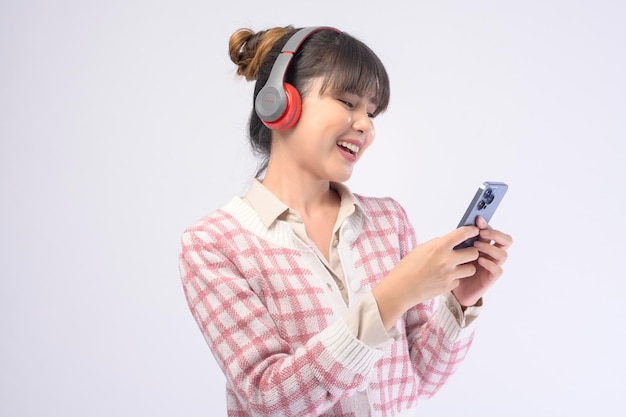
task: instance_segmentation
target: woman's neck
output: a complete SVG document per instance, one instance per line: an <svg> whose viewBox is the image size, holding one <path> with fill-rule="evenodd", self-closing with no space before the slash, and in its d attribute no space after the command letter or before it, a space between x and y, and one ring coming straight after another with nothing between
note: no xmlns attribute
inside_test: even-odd
<svg viewBox="0 0 626 417"><path fill-rule="evenodd" d="M330 181L322 179L316 178L309 174L304 172L282 172L269 166L263 181L264 186L272 192L283 202L288 206L304 216L308 216L320 209L337 203L338 197L335 191L330 188Z"/></svg>

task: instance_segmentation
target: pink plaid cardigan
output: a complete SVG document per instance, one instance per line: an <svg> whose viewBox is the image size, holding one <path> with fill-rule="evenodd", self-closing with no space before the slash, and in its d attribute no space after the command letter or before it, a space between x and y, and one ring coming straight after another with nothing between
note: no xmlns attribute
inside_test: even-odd
<svg viewBox="0 0 626 417"><path fill-rule="evenodd" d="M396 336L384 347L370 347L355 338L341 318L348 308L328 272L310 247L297 238L286 222L276 221L268 229L249 205L238 196L221 209L200 220L183 233L180 256L181 279L189 307L226 379L228 416L393 416L415 407L419 397L430 397L443 385L467 353L473 338L473 328L462 328L447 308L436 300L416 306L407 312L396 325ZM358 211L342 224L339 250L350 291L350 304L371 290L415 244L415 234L402 207L394 199L357 197L367 214Z"/></svg>

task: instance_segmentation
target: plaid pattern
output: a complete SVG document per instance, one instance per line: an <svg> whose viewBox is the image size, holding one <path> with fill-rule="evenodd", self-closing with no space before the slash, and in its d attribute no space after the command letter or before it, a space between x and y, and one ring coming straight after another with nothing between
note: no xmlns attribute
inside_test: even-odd
<svg viewBox="0 0 626 417"><path fill-rule="evenodd" d="M363 344L352 335L342 319L348 308L331 277L312 249L298 240L285 222L276 222L268 230L252 209L238 197L222 208L202 219L185 231L181 239L180 268L183 287L190 309L227 381L226 391L228 416L391 416L415 407L419 397L432 396L455 370L471 345L473 331L460 327L448 309L434 301L413 307L396 325L400 336L384 349L374 349ZM415 235L403 209L395 200L358 197L368 215L351 215L341 228L340 253L351 295L351 302L371 290L415 244Z"/></svg>

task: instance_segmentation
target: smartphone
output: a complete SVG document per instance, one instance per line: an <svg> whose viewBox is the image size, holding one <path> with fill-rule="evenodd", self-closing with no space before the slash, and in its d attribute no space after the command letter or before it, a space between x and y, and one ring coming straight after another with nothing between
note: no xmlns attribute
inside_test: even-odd
<svg viewBox="0 0 626 417"><path fill-rule="evenodd" d="M502 200L508 189L508 185L502 182L498 182L484 181L479 187L459 223L457 227L469 225L475 225L476 216L482 216L489 223L498 206ZM478 235L465 241L454 247L454 249L460 249L472 246L474 242L478 239Z"/></svg>

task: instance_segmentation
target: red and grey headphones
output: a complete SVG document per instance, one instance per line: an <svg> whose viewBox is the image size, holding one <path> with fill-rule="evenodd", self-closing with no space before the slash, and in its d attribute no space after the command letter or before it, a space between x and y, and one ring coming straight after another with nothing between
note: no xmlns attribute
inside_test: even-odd
<svg viewBox="0 0 626 417"><path fill-rule="evenodd" d="M273 65L267 82L259 92L255 100L255 110L260 119L268 128L278 130L287 130L296 124L301 112L301 96L295 87L285 82L285 76L290 62L301 44L313 33L323 30L329 30L340 32L337 28L323 26L301 28L286 43Z"/></svg>

